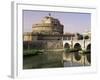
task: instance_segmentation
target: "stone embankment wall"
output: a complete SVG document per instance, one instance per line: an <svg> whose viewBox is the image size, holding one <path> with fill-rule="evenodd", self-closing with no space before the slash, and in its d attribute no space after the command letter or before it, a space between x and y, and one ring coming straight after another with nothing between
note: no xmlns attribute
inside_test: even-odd
<svg viewBox="0 0 100 80"><path fill-rule="evenodd" d="M62 49L63 47L63 42L60 40L36 40L38 41L28 42L23 42L23 48L25 49L29 48L30 49L35 49L33 48L40 49Z"/></svg>

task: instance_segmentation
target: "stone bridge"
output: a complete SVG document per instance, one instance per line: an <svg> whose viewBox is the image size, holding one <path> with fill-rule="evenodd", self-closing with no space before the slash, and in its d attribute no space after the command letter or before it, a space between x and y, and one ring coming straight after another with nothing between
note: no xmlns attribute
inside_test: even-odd
<svg viewBox="0 0 100 80"><path fill-rule="evenodd" d="M66 48L73 48L78 47L82 49L82 50L86 50L90 48L91 46L91 40L89 39L87 40L63 40L63 47Z"/></svg>
<svg viewBox="0 0 100 80"><path fill-rule="evenodd" d="M72 62L74 62L71 64L78 64L75 66L80 65L90 65L91 63L90 58L91 60L91 53L85 55L78 53L79 54L66 53L68 54L64 53L63 56L63 60L69 62L67 61ZM81 48L83 50L91 50L91 42L88 38L87 40L63 40L63 48ZM67 66L69 66L68 64ZM78 58L77 59L77 57L78 57Z"/></svg>

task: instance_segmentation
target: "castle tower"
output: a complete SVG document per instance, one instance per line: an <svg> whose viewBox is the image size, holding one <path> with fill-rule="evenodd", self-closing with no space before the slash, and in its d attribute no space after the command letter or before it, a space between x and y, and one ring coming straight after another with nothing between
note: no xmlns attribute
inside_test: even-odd
<svg viewBox="0 0 100 80"><path fill-rule="evenodd" d="M48 34L63 34L63 26L58 19L55 18L51 16L50 12L49 15L44 17L41 21L40 23L34 24L33 24L32 28L32 32L35 33Z"/></svg>

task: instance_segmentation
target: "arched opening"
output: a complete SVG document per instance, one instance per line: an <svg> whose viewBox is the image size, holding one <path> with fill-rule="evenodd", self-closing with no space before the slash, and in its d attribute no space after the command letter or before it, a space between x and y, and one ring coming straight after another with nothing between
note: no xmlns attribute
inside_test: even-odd
<svg viewBox="0 0 100 80"><path fill-rule="evenodd" d="M91 62L91 44L88 44L86 49L87 51L87 59L90 64Z"/></svg>
<svg viewBox="0 0 100 80"><path fill-rule="evenodd" d="M79 50L81 50L81 45L78 43L77 42L74 46L74 49Z"/></svg>
<svg viewBox="0 0 100 80"><path fill-rule="evenodd" d="M71 46L67 43L65 43L64 48L69 49L70 47Z"/></svg>
<svg viewBox="0 0 100 80"><path fill-rule="evenodd" d="M91 44L89 44L88 43L87 48L86 50L90 50L91 52Z"/></svg>

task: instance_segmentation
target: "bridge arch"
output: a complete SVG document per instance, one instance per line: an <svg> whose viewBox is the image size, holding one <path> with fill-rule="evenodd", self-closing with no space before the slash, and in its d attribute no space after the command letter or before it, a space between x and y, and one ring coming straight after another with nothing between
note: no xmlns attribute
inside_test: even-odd
<svg viewBox="0 0 100 80"><path fill-rule="evenodd" d="M79 43L75 43L74 45L74 49L76 49L81 50L82 48L80 44Z"/></svg>
<svg viewBox="0 0 100 80"><path fill-rule="evenodd" d="M91 44L88 44L86 50L91 50Z"/></svg>
<svg viewBox="0 0 100 80"><path fill-rule="evenodd" d="M69 49L70 48L70 44L69 43L65 43L64 48L68 48Z"/></svg>

